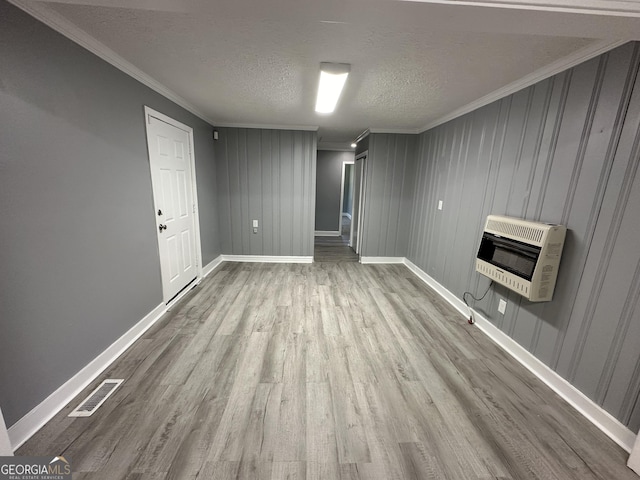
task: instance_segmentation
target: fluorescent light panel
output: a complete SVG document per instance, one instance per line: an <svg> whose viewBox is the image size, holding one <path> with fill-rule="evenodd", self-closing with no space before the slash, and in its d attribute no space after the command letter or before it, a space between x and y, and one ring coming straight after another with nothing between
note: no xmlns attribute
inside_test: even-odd
<svg viewBox="0 0 640 480"><path fill-rule="evenodd" d="M350 64L343 64L321 63L320 79L315 111L319 113L331 113L334 111L350 70Z"/></svg>

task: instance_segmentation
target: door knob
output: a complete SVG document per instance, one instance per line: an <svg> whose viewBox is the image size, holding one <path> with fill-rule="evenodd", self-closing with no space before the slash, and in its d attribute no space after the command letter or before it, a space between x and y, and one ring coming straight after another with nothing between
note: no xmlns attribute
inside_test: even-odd
<svg viewBox="0 0 640 480"><path fill-rule="evenodd" d="M159 227L159 231L162 232L162 231L167 229L167 225L160 224Z"/></svg>

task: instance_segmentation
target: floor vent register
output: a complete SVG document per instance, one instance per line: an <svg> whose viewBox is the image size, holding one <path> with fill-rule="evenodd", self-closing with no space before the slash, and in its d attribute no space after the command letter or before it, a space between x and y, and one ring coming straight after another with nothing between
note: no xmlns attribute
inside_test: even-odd
<svg viewBox="0 0 640 480"><path fill-rule="evenodd" d="M124 380L122 379L107 379L100 384L81 404L68 415L70 417L87 417L92 415L114 392Z"/></svg>

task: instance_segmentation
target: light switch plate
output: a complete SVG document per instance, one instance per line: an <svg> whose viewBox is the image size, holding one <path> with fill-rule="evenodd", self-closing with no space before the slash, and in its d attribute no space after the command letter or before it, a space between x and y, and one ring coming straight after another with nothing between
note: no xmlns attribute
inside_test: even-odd
<svg viewBox="0 0 640 480"><path fill-rule="evenodd" d="M438 202L438 210L442 210L443 208L443 202L444 201L440 200Z"/></svg>
<svg viewBox="0 0 640 480"><path fill-rule="evenodd" d="M259 224L258 226L258 221L259 220L255 219L253 221L253 228L258 228Z"/></svg>
<svg viewBox="0 0 640 480"><path fill-rule="evenodd" d="M498 312L502 314L505 314L507 303L504 299L500 299L499 302L498 308Z"/></svg>

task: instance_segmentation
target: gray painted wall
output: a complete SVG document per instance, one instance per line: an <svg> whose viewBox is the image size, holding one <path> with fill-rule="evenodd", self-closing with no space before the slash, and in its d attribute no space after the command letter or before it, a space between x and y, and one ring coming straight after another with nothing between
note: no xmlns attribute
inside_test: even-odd
<svg viewBox="0 0 640 480"><path fill-rule="evenodd" d="M194 128L203 255L206 264L219 254L212 127L9 4L0 1L0 125L0 210L4 224L0 234L2 269L0 291L0 403L8 426L13 424L110 345L163 301L143 109L145 104Z"/></svg>
<svg viewBox="0 0 640 480"><path fill-rule="evenodd" d="M219 214L222 252L226 254L245 255L313 256L317 133L308 131L225 128L220 128L219 139L215 144L218 186ZM258 219L260 227L257 235L252 232L252 219Z"/></svg>
<svg viewBox="0 0 640 480"><path fill-rule="evenodd" d="M500 286L494 287L485 300L475 305L490 321L634 431L640 427L640 247L640 176L637 171L640 160L640 83L638 79L640 44L628 44L485 107L421 134L408 258L459 297L467 290L482 294L489 281L474 271L474 260L486 215L493 213L564 224L569 229L553 302L534 304ZM504 316L497 312L498 298L506 298L509 304ZM437 200L444 200L444 210L437 211Z"/></svg>
<svg viewBox="0 0 640 480"><path fill-rule="evenodd" d="M353 152L327 151L320 150L317 152L316 187L315 230L322 231L338 231L339 229L341 190L342 182L342 167L344 162L354 160L355 156Z"/></svg>
<svg viewBox="0 0 640 480"><path fill-rule="evenodd" d="M415 171L417 135L381 134L370 134L366 139L368 143L368 154L365 165L367 178L364 220L362 256L406 257L408 246Z"/></svg>

